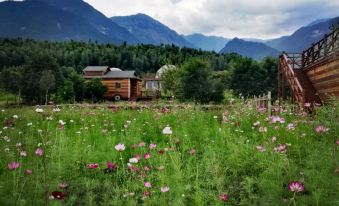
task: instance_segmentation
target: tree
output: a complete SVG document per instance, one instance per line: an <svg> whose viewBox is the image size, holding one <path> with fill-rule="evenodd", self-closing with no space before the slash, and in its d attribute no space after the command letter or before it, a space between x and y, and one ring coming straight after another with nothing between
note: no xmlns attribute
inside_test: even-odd
<svg viewBox="0 0 339 206"><path fill-rule="evenodd" d="M107 87L104 85L102 83L100 79L93 79L90 81L86 82L86 96L87 98L92 100L92 102L94 101L98 101L102 99L104 94L107 90Z"/></svg>
<svg viewBox="0 0 339 206"><path fill-rule="evenodd" d="M21 92L24 85L23 84L23 77L22 73L23 71L23 67L21 66L17 66L19 67L13 66L15 67L10 67L3 70L0 74L0 88L2 88L6 91L8 92L17 94L17 103L19 104L21 100Z"/></svg>
<svg viewBox="0 0 339 206"><path fill-rule="evenodd" d="M44 70L46 71L43 71L39 82L40 88L40 89L45 91L45 105L47 105L48 99L48 94L49 90L54 89L55 87L55 78L52 72L53 71L48 70Z"/></svg>
<svg viewBox="0 0 339 206"><path fill-rule="evenodd" d="M166 69L162 75L161 80L161 86L164 93L168 95L172 95L174 94L176 89L178 86L178 82L180 77L180 73L178 69Z"/></svg>
<svg viewBox="0 0 339 206"><path fill-rule="evenodd" d="M180 100L189 100L196 101L202 103L206 103L210 101L214 101L218 100L219 102L221 95L222 97L223 90L220 83L213 81L210 76L211 74L211 69L210 65L206 62L202 60L197 59L193 59L186 62L181 68L179 82L176 92L177 95Z"/></svg>

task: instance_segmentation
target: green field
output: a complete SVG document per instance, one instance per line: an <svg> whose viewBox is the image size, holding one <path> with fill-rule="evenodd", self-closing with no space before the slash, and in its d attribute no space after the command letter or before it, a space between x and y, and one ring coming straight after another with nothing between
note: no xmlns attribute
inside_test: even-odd
<svg viewBox="0 0 339 206"><path fill-rule="evenodd" d="M224 105L222 109L208 110L192 105L171 106L168 110L148 103L145 107L132 109L112 109L105 105L92 106L88 105L60 106L60 112L53 111L51 107L45 107L42 112L37 112L35 107L11 108L0 108L0 205L189 205L320 205L339 205L339 105L317 108L313 115L306 115L301 112L292 112L288 106L280 112L273 113L274 117L269 117L267 113L259 113L250 105L237 99L235 103ZM296 180L304 189L290 191L289 184Z"/></svg>

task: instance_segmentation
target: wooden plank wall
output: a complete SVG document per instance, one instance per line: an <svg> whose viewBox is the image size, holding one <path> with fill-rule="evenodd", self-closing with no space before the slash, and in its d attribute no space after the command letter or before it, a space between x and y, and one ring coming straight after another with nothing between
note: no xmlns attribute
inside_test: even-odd
<svg viewBox="0 0 339 206"><path fill-rule="evenodd" d="M322 101L326 103L328 99L329 95L334 95L338 97L339 97L339 59L336 59L336 60L314 67L307 71L307 75L317 91Z"/></svg>
<svg viewBox="0 0 339 206"><path fill-rule="evenodd" d="M107 90L108 89L105 95L103 95L107 98L112 98L116 95L121 95L122 98L127 99L129 98L129 79L102 79L102 83L107 86ZM116 84L118 81L121 85L121 87L120 89L116 89Z"/></svg>

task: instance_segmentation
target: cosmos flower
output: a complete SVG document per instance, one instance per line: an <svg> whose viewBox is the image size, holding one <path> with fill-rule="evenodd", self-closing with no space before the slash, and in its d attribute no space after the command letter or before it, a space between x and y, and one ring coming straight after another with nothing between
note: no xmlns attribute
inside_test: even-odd
<svg viewBox="0 0 339 206"><path fill-rule="evenodd" d="M257 147L256 145L256 149L260 152L262 152L266 151L266 148L264 146L260 145L258 145Z"/></svg>
<svg viewBox="0 0 339 206"><path fill-rule="evenodd" d="M315 129L316 133L321 134L321 133L325 133L325 132L329 131L329 128L326 128L326 127L322 125L318 125Z"/></svg>
<svg viewBox="0 0 339 206"><path fill-rule="evenodd" d="M144 186L147 188L151 188L152 186L150 182L144 182Z"/></svg>
<svg viewBox="0 0 339 206"><path fill-rule="evenodd" d="M273 149L275 152L282 153L286 153L288 148L286 144L281 144L283 145L279 145Z"/></svg>
<svg viewBox="0 0 339 206"><path fill-rule="evenodd" d="M53 191L51 196L54 197L50 199L56 199L60 200L64 199L65 196L64 193L63 193L59 191Z"/></svg>
<svg viewBox="0 0 339 206"><path fill-rule="evenodd" d="M118 169L118 165L115 163L114 163L107 161L106 164L107 168L113 171L114 171Z"/></svg>
<svg viewBox="0 0 339 206"><path fill-rule="evenodd" d="M140 142L139 145L139 147L143 147L147 144L144 142Z"/></svg>
<svg viewBox="0 0 339 206"><path fill-rule="evenodd" d="M8 164L8 169L11 170L15 170L20 167L20 163L18 162L12 162Z"/></svg>
<svg viewBox="0 0 339 206"><path fill-rule="evenodd" d="M68 184L65 182L60 182L58 185L58 186L60 189L64 189L68 187Z"/></svg>
<svg viewBox="0 0 339 206"><path fill-rule="evenodd" d="M292 192L298 192L296 193L301 192L305 191L304 190L304 188L303 184L297 181L295 181L291 182L288 186L288 190Z"/></svg>
<svg viewBox="0 0 339 206"><path fill-rule="evenodd" d="M87 168L90 169L95 169L99 167L99 164L97 163L91 163L87 165Z"/></svg>
<svg viewBox="0 0 339 206"><path fill-rule="evenodd" d="M172 133L171 127L167 126L163 129L162 133L166 135L171 135Z"/></svg>
<svg viewBox="0 0 339 206"><path fill-rule="evenodd" d="M156 148L156 144L151 143L149 146L150 151L151 150L155 148Z"/></svg>
<svg viewBox="0 0 339 206"><path fill-rule="evenodd" d="M37 108L35 111L38 113L41 113L45 111L41 108Z"/></svg>
<svg viewBox="0 0 339 206"><path fill-rule="evenodd" d="M25 174L29 175L32 174L32 170L30 169L26 169L25 172Z"/></svg>
<svg viewBox="0 0 339 206"><path fill-rule="evenodd" d="M189 154L193 156L194 154L195 156L196 150L192 148L189 152Z"/></svg>
<svg viewBox="0 0 339 206"><path fill-rule="evenodd" d="M20 152L20 156L22 157L26 157L27 156L27 152L23 150L21 151Z"/></svg>
<svg viewBox="0 0 339 206"><path fill-rule="evenodd" d="M309 102L307 102L303 105L307 108L309 108L311 105L311 103Z"/></svg>
<svg viewBox="0 0 339 206"><path fill-rule="evenodd" d="M129 158L129 163L138 163L139 160L136 158Z"/></svg>
<svg viewBox="0 0 339 206"><path fill-rule="evenodd" d="M225 202L229 200L229 196L226 194L220 194L219 197L220 200Z"/></svg>
<svg viewBox="0 0 339 206"><path fill-rule="evenodd" d="M147 153L145 154L144 155L144 159L150 159L151 157L152 156L148 153Z"/></svg>
<svg viewBox="0 0 339 206"><path fill-rule="evenodd" d="M162 187L161 186L160 191L163 193L169 192L170 188L166 186Z"/></svg>
<svg viewBox="0 0 339 206"><path fill-rule="evenodd" d="M15 119L18 119L20 117L17 115L13 115L14 120Z"/></svg>
<svg viewBox="0 0 339 206"><path fill-rule="evenodd" d="M151 192L147 191L146 191L143 193L144 197L147 197L151 195Z"/></svg>
<svg viewBox="0 0 339 206"><path fill-rule="evenodd" d="M120 143L116 145L115 148L117 151L124 151L125 149L125 145Z"/></svg>
<svg viewBox="0 0 339 206"><path fill-rule="evenodd" d="M274 136L271 138L271 142L274 143L277 139L278 138Z"/></svg>
<svg viewBox="0 0 339 206"><path fill-rule="evenodd" d="M44 151L40 148L37 148L35 152L36 155L38 156L42 156Z"/></svg>

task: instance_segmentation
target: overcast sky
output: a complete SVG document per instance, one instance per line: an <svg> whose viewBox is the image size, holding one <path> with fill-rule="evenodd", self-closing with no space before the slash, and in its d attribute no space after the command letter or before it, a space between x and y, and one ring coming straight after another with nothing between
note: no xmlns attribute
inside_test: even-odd
<svg viewBox="0 0 339 206"><path fill-rule="evenodd" d="M339 0L84 0L109 17L114 16L121 16L139 13L144 13L158 20L181 34L202 33L208 35L215 35L227 37L273 38L293 33L296 29L317 19L339 16Z"/></svg>

